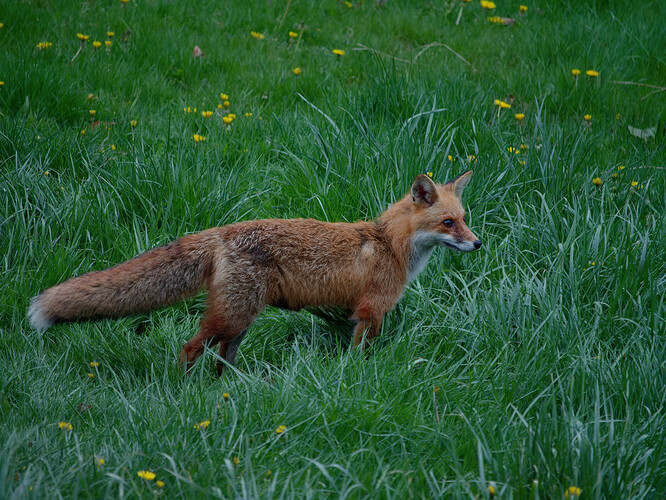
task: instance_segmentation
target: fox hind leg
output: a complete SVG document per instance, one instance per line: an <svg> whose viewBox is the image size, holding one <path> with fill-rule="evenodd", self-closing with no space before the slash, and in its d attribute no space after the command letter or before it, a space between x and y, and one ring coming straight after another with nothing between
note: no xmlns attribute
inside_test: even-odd
<svg viewBox="0 0 666 500"><path fill-rule="evenodd" d="M225 360L230 364L234 366L239 345L249 329L246 328L232 339L229 341L224 340L219 342L219 356ZM220 358L216 362L217 373L221 376L224 370L225 364Z"/></svg>

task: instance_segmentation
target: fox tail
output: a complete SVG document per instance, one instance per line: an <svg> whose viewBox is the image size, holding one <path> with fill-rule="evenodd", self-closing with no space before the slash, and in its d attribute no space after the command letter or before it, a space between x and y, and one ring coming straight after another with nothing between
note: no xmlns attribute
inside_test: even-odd
<svg viewBox="0 0 666 500"><path fill-rule="evenodd" d="M191 235L154 249L108 269L71 278L62 283L47 289L32 299L28 314L31 327L41 331L56 323L76 320L130 315L155 309L178 302L197 293L209 275L212 264L211 252L197 243L198 235Z"/></svg>

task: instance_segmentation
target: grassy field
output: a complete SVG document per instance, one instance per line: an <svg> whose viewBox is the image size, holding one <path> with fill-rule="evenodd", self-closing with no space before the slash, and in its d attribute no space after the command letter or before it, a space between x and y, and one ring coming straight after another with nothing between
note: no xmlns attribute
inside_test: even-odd
<svg viewBox="0 0 666 500"><path fill-rule="evenodd" d="M484 10L478 1L249 2L97 1L5 1L0 12L0 492L2 498L570 498L661 498L666 490L666 153L663 142L666 104L666 2L527 0L524 13L518 1L498 0L495 10ZM197 330L203 297L138 318L59 325L40 334L30 329L25 315L31 296L71 276L111 266L182 235L241 220L270 217L309 217L340 222L374 217L407 191L417 173L430 172L440 183L471 168L476 172L464 195L471 229L485 242L482 251L464 255L438 249L423 274L409 286L367 359L350 347L351 333L307 313L265 310L242 343L236 369L215 377L215 353L208 350L190 377L184 377L177 364L179 349Z"/></svg>

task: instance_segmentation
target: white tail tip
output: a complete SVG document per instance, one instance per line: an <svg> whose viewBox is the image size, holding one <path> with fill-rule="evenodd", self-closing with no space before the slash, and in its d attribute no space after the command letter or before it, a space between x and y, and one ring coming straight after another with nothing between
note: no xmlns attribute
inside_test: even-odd
<svg viewBox="0 0 666 500"><path fill-rule="evenodd" d="M41 295L37 295L32 300L28 312L28 316L30 324L34 329L40 332L45 330L54 323L53 319L48 315L44 309L44 306Z"/></svg>

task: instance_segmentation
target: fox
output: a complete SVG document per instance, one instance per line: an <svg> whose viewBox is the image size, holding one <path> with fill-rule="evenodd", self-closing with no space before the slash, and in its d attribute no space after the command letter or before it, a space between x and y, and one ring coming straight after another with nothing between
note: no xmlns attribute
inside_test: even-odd
<svg viewBox="0 0 666 500"><path fill-rule="evenodd" d="M421 174L416 177L408 193L373 220L353 222L327 222L311 219L270 219L243 221L184 236L168 244L145 252L127 261L104 270L90 272L67 280L43 291L31 300L28 315L31 326L40 332L57 323L104 318L115 318L142 313L177 303L200 292L202 288L208 293L199 331L181 348L180 363L187 373L206 348L218 347L217 370L221 375L226 364L234 365L239 345L253 322L267 305L297 311L302 309L337 308L348 312L354 324L353 346L365 350L378 334L384 317L399 301L407 284L422 272L436 247L444 247L463 252L477 251L483 244L466 224L466 213L462 204L462 194L472 175L470 170L444 184L437 184L427 175Z"/></svg>

